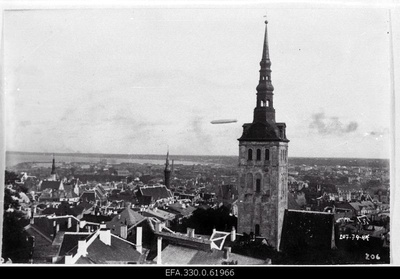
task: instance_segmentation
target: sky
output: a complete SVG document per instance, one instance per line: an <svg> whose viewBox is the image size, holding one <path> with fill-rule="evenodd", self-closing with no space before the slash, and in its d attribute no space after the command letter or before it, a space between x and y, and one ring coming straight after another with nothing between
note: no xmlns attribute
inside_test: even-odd
<svg viewBox="0 0 400 279"><path fill-rule="evenodd" d="M3 18L6 136L6 150L15 151L138 154L165 154L168 148L171 155L237 155L243 123L252 123L264 36L265 13L268 19L268 35L274 93L274 104L277 122L286 122L289 142L289 157L332 157L389 158L390 120L390 92L388 15L385 9L268 9L252 8L244 9L222 8L126 8L110 9L15 10L5 12ZM209 122L219 119L237 119L237 123L213 124Z"/></svg>

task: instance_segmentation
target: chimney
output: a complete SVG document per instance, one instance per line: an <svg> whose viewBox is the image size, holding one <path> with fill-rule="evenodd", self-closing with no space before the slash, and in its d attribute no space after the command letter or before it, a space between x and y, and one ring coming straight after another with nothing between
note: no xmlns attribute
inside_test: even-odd
<svg viewBox="0 0 400 279"><path fill-rule="evenodd" d="M55 233L57 233L59 232L59 224L58 223L56 224Z"/></svg>
<svg viewBox="0 0 400 279"><path fill-rule="evenodd" d="M100 240L105 244L107 245L111 245L111 233L110 229L106 228L106 226L103 222L101 225L100 223L99 236Z"/></svg>
<svg viewBox="0 0 400 279"><path fill-rule="evenodd" d="M160 265L162 264L162 257L161 259L162 255L161 256L162 252L162 237L158 237L157 240L157 264Z"/></svg>
<svg viewBox="0 0 400 279"><path fill-rule="evenodd" d="M121 238L126 239L127 237L127 225L121 225L120 230L120 234Z"/></svg>
<svg viewBox="0 0 400 279"><path fill-rule="evenodd" d="M234 226L232 226L231 235L230 234L230 239L233 243L236 239L236 230Z"/></svg>
<svg viewBox="0 0 400 279"><path fill-rule="evenodd" d="M193 238L195 237L195 229L191 228L187 228L187 236Z"/></svg>
<svg viewBox="0 0 400 279"><path fill-rule="evenodd" d="M33 225L34 223L34 219L33 215L30 219L30 225Z"/></svg>
<svg viewBox="0 0 400 279"><path fill-rule="evenodd" d="M224 250L224 257L223 255L224 260L229 260L231 251L231 247L225 247Z"/></svg>
<svg viewBox="0 0 400 279"><path fill-rule="evenodd" d="M142 227L137 227L136 238L136 250L140 253L142 253Z"/></svg>
<svg viewBox="0 0 400 279"><path fill-rule="evenodd" d="M87 254L87 245L86 240L82 239L84 240L78 240L78 249L77 253L83 256L84 258Z"/></svg>
<svg viewBox="0 0 400 279"><path fill-rule="evenodd" d="M69 254L70 255L65 255L65 264L69 265L72 264L73 264L72 258L73 256Z"/></svg>
<svg viewBox="0 0 400 279"><path fill-rule="evenodd" d="M72 224L72 221L70 216L68 219L68 225L67 223L68 229L71 228Z"/></svg>
<svg viewBox="0 0 400 279"><path fill-rule="evenodd" d="M156 232L161 232L163 227L164 227L165 224L162 222L157 222L155 226Z"/></svg>

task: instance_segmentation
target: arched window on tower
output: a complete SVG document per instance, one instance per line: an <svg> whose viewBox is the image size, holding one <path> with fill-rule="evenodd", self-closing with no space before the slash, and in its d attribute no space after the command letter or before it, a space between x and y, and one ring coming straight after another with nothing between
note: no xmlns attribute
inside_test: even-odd
<svg viewBox="0 0 400 279"><path fill-rule="evenodd" d="M267 162L270 158L270 154L269 149L266 149L265 152L265 160L267 160Z"/></svg>
<svg viewBox="0 0 400 279"><path fill-rule="evenodd" d="M248 160L253 160L252 155L253 157L253 151L254 150L250 149L248 151Z"/></svg>
<svg viewBox="0 0 400 279"><path fill-rule="evenodd" d="M261 160L261 149L257 149L256 152L256 160L259 161Z"/></svg>
<svg viewBox="0 0 400 279"><path fill-rule="evenodd" d="M256 180L256 193L259 193L261 190L261 180L262 179L258 178Z"/></svg>

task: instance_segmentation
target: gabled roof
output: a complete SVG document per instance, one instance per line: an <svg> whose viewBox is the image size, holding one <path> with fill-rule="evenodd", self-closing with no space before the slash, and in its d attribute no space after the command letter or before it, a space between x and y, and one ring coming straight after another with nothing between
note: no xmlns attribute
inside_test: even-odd
<svg viewBox="0 0 400 279"><path fill-rule="evenodd" d="M152 196L141 196L137 197L138 206L139 205L149 205L151 204L153 199L152 200Z"/></svg>
<svg viewBox="0 0 400 279"><path fill-rule="evenodd" d="M61 181L57 181L43 180L40 187L42 189L40 190L48 189L59 190L60 186L62 182Z"/></svg>
<svg viewBox="0 0 400 279"><path fill-rule="evenodd" d="M138 252L134 244L112 234L110 236L110 245L105 244L100 238L99 231L96 232L90 235L84 235L81 233L72 234L74 233L65 234L63 242L60 251L60 256L68 254L76 255L74 254L78 253L78 241L84 239L86 240L86 249L87 253L86 256L80 255L75 264L119 264L132 262L136 263L144 260L145 255Z"/></svg>
<svg viewBox="0 0 400 279"><path fill-rule="evenodd" d="M240 265L262 265L266 263L266 261L259 259L241 255L233 253L229 253L229 259L224 259L224 251L216 250L215 249L207 251L199 250L194 248L179 246L180 245L169 244L162 252L161 256L162 260L162 264L167 265L220 265L226 261L236 261Z"/></svg>
<svg viewBox="0 0 400 279"><path fill-rule="evenodd" d="M290 210L285 210L284 219L282 229L280 248L283 251L300 251L311 248L322 249L331 249L335 247L334 238L334 214L322 212Z"/></svg>
<svg viewBox="0 0 400 279"><path fill-rule="evenodd" d="M76 231L77 225L80 221L72 215L67 215L65 216L61 216L57 217L47 216L34 217L34 223L26 227L26 229L33 229L35 230L51 241L55 235L56 230L54 223L59 226L59 231ZM72 227L68 228L68 222L69 218L71 223L70 223Z"/></svg>
<svg viewBox="0 0 400 279"><path fill-rule="evenodd" d="M96 200L96 198L95 191L85 191L85 193L84 191L80 197L81 202L82 201L91 202L95 202Z"/></svg>
<svg viewBox="0 0 400 279"><path fill-rule="evenodd" d="M82 218L80 219L89 222L97 223L99 224L103 222L108 222L112 220L112 216L102 215L84 214Z"/></svg>
<svg viewBox="0 0 400 279"><path fill-rule="evenodd" d="M101 186L100 184L95 187L96 192L99 196L100 198L105 197L107 193L102 185Z"/></svg>
<svg viewBox="0 0 400 279"><path fill-rule="evenodd" d="M179 203L173 203L175 204L170 204L166 210L167 211L168 211L179 214L186 217L186 216L190 216L197 208L194 207L189 205L189 206L184 205Z"/></svg>
<svg viewBox="0 0 400 279"><path fill-rule="evenodd" d="M86 239L94 233L71 233L59 232L62 236L61 243L61 245L58 256L64 256L69 253L73 253L76 252L78 240Z"/></svg>
<svg viewBox="0 0 400 279"><path fill-rule="evenodd" d="M155 201L162 199L170 198L173 197L172 192L164 185L157 185L153 186L147 186L139 187L139 191L140 195L145 196L151 196L154 200Z"/></svg>
<svg viewBox="0 0 400 279"><path fill-rule="evenodd" d="M97 264L108 264L124 262L135 262L139 261L142 256L136 249L134 245L130 243L112 235L111 241L111 245L107 245L102 242L99 238L96 238L88 248L88 254L87 258L93 262Z"/></svg>
<svg viewBox="0 0 400 279"><path fill-rule="evenodd" d="M354 210L355 208L352 206L351 205L349 202L337 202L339 203L335 203L335 207L338 209Z"/></svg>
<svg viewBox="0 0 400 279"><path fill-rule="evenodd" d="M68 185L64 185L64 190L60 195L61 198L75 198L79 196L75 193L74 189L74 185L72 185L66 184Z"/></svg>
<svg viewBox="0 0 400 279"><path fill-rule="evenodd" d="M176 215L172 213L159 209L155 210L148 210L141 212L142 215L146 217L154 217L162 221L172 220L175 219Z"/></svg>
<svg viewBox="0 0 400 279"><path fill-rule="evenodd" d="M106 227L111 229L111 232L117 235L119 235L121 226L125 225L129 228L138 224L144 220L145 220L145 217L129 208L125 208L122 212L115 216L114 216L112 220L106 223Z"/></svg>

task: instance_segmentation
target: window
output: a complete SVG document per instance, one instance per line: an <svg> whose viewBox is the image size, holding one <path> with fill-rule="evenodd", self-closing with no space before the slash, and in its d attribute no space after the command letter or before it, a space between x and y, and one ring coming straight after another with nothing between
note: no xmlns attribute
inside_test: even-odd
<svg viewBox="0 0 400 279"><path fill-rule="evenodd" d="M253 153L252 149L249 149L248 152L248 160L252 160L252 153Z"/></svg>
<svg viewBox="0 0 400 279"><path fill-rule="evenodd" d="M266 102L263 100L261 100L261 107L265 107L266 106Z"/></svg>
<svg viewBox="0 0 400 279"><path fill-rule="evenodd" d="M270 105L270 100L267 100L266 102L266 106L269 107Z"/></svg>
<svg viewBox="0 0 400 279"><path fill-rule="evenodd" d="M261 149L257 149L256 154L256 160L259 161L261 160Z"/></svg>
<svg viewBox="0 0 400 279"><path fill-rule="evenodd" d="M269 160L270 155L269 154L269 149L266 149L265 152L265 160Z"/></svg>
<svg viewBox="0 0 400 279"><path fill-rule="evenodd" d="M256 192L259 193L261 189L261 179L257 178L259 179L256 179Z"/></svg>
<svg viewBox="0 0 400 279"><path fill-rule="evenodd" d="M257 224L255 226L255 235L258 236L260 235L260 226L261 225Z"/></svg>

